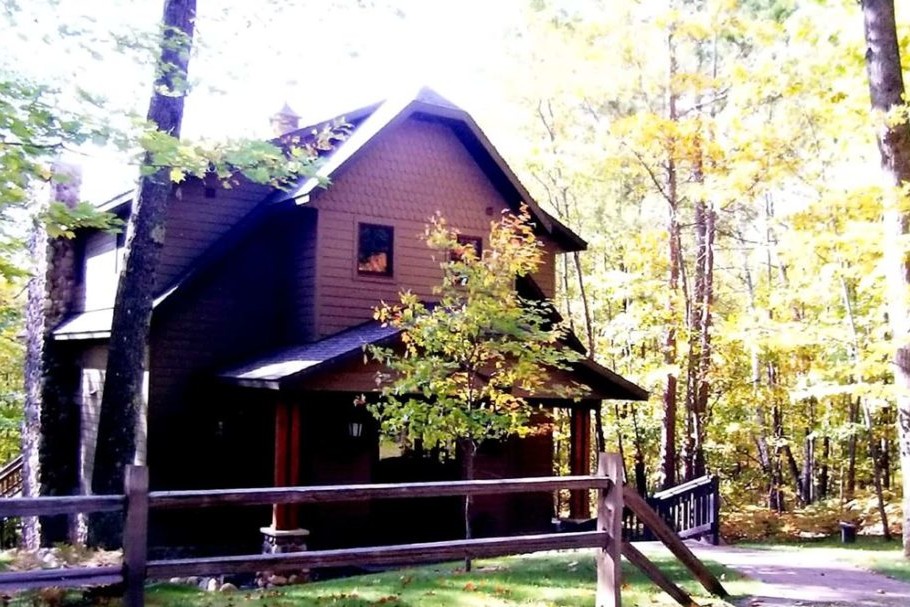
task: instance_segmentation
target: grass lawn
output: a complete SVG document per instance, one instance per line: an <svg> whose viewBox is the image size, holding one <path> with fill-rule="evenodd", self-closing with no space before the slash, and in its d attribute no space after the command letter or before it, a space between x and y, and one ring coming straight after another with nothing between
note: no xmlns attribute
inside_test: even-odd
<svg viewBox="0 0 910 607"><path fill-rule="evenodd" d="M306 607L315 606L360 607L383 605L402 607L433 606L458 607L506 607L516 605L541 606L593 606L596 575L591 551L574 551L566 553L533 555L475 561L475 570L468 575L455 563L399 570L262 591L241 591L230 593L206 593L193 588L162 584L150 587L147 593L147 606L152 607L240 607L244 605L267 607ZM623 604L659 607L677 604L624 561ZM678 562L668 558L655 561L665 573L693 594L700 605L720 607L731 605L707 595ZM726 588L735 595L747 595L753 583L720 566L708 563L709 567L719 575L723 575Z"/></svg>
<svg viewBox="0 0 910 607"><path fill-rule="evenodd" d="M776 546L792 548L798 547L814 558L837 559L851 563L864 569L880 573L896 579L910 582L910 561L904 559L899 538L886 543L881 537L867 536L858 536L855 544L841 544L839 535L826 538L796 542L752 543L740 545L772 549Z"/></svg>

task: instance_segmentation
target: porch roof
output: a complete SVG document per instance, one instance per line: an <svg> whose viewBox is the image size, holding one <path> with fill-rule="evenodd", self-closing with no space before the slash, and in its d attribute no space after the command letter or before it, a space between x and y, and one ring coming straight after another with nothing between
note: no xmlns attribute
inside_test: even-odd
<svg viewBox="0 0 910 607"><path fill-rule="evenodd" d="M275 389L281 389L281 381L310 374L361 351L367 345L384 343L391 340L401 333L400 329L384 325L374 320L334 334L318 341L285 348L250 362L219 373L219 378L241 386Z"/></svg>
<svg viewBox="0 0 910 607"><path fill-rule="evenodd" d="M217 377L231 384L247 387L279 390L292 381L310 377L310 382L323 382L327 380L333 385L350 386L345 378L352 380L357 376L361 384L364 380L361 376L367 367L356 359L366 345L392 343L400 334L402 330L371 321L343 331L315 342L289 347L219 373ZM648 392L620 375L592 360L585 358L572 364L572 369L565 371L554 370L554 375L569 374L564 379L574 381L587 386L599 398L642 401L648 399ZM360 368L360 372L352 374L354 367ZM356 391L362 390L364 386L358 384ZM373 386L371 378L368 383Z"/></svg>

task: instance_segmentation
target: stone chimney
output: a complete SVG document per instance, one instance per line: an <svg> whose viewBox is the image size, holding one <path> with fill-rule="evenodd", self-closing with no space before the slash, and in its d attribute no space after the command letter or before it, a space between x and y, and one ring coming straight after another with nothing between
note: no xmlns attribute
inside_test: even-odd
<svg viewBox="0 0 910 607"><path fill-rule="evenodd" d="M80 166L62 161L55 161L51 168L51 172L55 177L54 181L52 185L53 189L52 197L54 201L63 203L72 209L80 200L80 196L82 181L82 170Z"/></svg>
<svg viewBox="0 0 910 607"><path fill-rule="evenodd" d="M40 495L67 495L77 492L77 470L79 439L80 410L75 398L79 380L77 368L72 357L53 340L52 330L74 309L76 285L76 248L73 239L51 238L43 223L37 221L28 240L32 265L28 289L26 316L25 405L22 437L23 457L23 495L29 497ZM59 202L71 207L80 201L81 172L78 166L56 161L52 167L53 181L39 193L48 202ZM32 548L70 539L69 521L64 517L41 517L40 526L36 518L27 517L22 519L25 546Z"/></svg>
<svg viewBox="0 0 910 607"><path fill-rule="evenodd" d="M278 137L295 130L299 128L300 117L286 102L281 109L270 117L270 122L274 136Z"/></svg>

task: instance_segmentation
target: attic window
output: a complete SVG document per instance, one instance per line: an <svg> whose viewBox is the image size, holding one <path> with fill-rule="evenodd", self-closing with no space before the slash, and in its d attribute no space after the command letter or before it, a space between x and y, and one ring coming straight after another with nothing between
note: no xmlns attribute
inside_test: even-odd
<svg viewBox="0 0 910 607"><path fill-rule="evenodd" d="M394 229L390 226L360 223L358 233L358 273L362 275L383 276L393 276Z"/></svg>

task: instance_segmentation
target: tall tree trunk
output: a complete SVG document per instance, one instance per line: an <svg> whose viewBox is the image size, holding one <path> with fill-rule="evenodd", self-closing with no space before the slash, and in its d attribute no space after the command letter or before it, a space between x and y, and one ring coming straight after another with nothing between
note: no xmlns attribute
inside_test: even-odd
<svg viewBox="0 0 910 607"><path fill-rule="evenodd" d="M880 453L882 476L882 480L883 488L887 490L891 490L891 442L889 433L881 438ZM885 407L882 411L881 427L888 427L892 422L892 415L890 407Z"/></svg>
<svg viewBox="0 0 910 607"><path fill-rule="evenodd" d="M849 404L848 415L848 419L850 426L850 432L847 443L847 465L845 485L845 497L848 501L853 499L855 495L856 485L856 471L857 445L856 428L859 421L858 403L852 398L848 397Z"/></svg>
<svg viewBox="0 0 910 607"><path fill-rule="evenodd" d="M145 462L145 412L144 375L148 358L148 340L158 263L164 240L165 214L172 187L168 167L159 167L151 174L140 178L128 225L124 265L115 300L104 388L102 398L93 484L93 491L100 494L122 492L125 465ZM162 40L157 74L146 118L162 132L179 139L188 84L187 71L192 47L197 0L165 0L162 21ZM120 543L119 521L110 517L97 518L91 533L91 540L99 545L114 546ZM150 152L144 158L144 166L151 167L156 163Z"/></svg>
<svg viewBox="0 0 910 607"><path fill-rule="evenodd" d="M661 427L660 456L660 485L662 489L668 489L676 484L676 463L677 385L678 381L676 371L672 369L677 364L676 311L676 297L679 289L681 254L679 247L679 226L677 217L678 201L678 178L675 159L672 150L667 159L666 168L666 187L668 206L668 224L667 229L669 261L668 293L667 298L668 322L663 345L663 358L668 370L665 381L663 397L663 417ZM668 90L668 116L671 121L679 120L677 105L678 99L674 81L678 68L676 56L673 27L667 37L669 57Z"/></svg>
<svg viewBox="0 0 910 607"><path fill-rule="evenodd" d="M711 354L710 326L711 322L711 307L713 299L713 264L714 212L703 197L698 197L694 202L695 259L692 296L686 301L689 338L686 396L687 434L685 442L685 479L690 480L704 475L706 470L704 448L709 383L708 376ZM693 164L693 181L700 186L704 186L704 173L702 143L699 139L695 145L696 149Z"/></svg>
<svg viewBox="0 0 910 607"><path fill-rule="evenodd" d="M886 232L884 258L889 307L889 318L894 346L894 380L898 389L897 404L897 421L903 485L903 545L904 555L910 559L910 345L907 340L910 327L910 305L907 294L910 283L910 270L904 244L910 220L900 189L910 178L910 123L906 118L887 120L883 118L902 105L905 92L897 35L893 0L862 0L866 46L865 59L869 84L872 109L876 119L877 137L884 183L885 201L884 223Z"/></svg>
<svg viewBox="0 0 910 607"><path fill-rule="evenodd" d="M767 508L779 512L783 511L783 496L779 472L779 461L776 457L772 458L767 436L768 430L767 416L763 402L765 396L761 393L762 379L762 363L758 344L753 339L750 346L751 381L753 390L754 408L754 420L757 430L754 436L759 462L768 482L767 499ZM749 296L750 309L756 322L760 319L756 303L755 287L749 262L749 256L744 251L743 258L743 265L744 275Z"/></svg>
<svg viewBox="0 0 910 607"><path fill-rule="evenodd" d="M772 407L772 418L774 429L775 442L778 444L777 451L777 457L786 465L792 479L795 493L802 502L802 491L799 467L793 454L791 447L787 441L784 426L783 413L781 407L775 403ZM783 476L781 472L781 480Z"/></svg>
<svg viewBox="0 0 910 607"><path fill-rule="evenodd" d="M878 448L878 443L875 435L873 414L868 403L863 403L862 407L864 420L868 439L869 455L873 469L873 480L879 514L883 529L883 537L885 541L891 541L891 537L883 492L882 479L881 460Z"/></svg>
<svg viewBox="0 0 910 607"><path fill-rule="evenodd" d="M592 359L595 357L595 349L596 345L594 335L594 329L592 315L586 289L579 251L573 252L574 263L577 276L580 296L582 304L585 323L585 331L587 343L588 357Z"/></svg>
<svg viewBox="0 0 910 607"><path fill-rule="evenodd" d="M637 493L644 497L647 495L647 483L645 445L645 441L638 422L638 407L632 407L632 418L634 437L635 454L634 459L635 483Z"/></svg>
<svg viewBox="0 0 910 607"><path fill-rule="evenodd" d="M829 492L830 477L829 473L831 441L829 436L825 435L822 440L822 460L817 483L817 495L819 500L823 500L827 499Z"/></svg>

